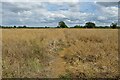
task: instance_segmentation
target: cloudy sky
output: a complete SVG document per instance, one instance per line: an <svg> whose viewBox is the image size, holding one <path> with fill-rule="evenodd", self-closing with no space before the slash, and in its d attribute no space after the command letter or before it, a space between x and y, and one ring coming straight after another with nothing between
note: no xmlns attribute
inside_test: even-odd
<svg viewBox="0 0 120 80"><path fill-rule="evenodd" d="M96 23L96 25L109 25L113 22L118 22L118 3L116 2L100 2L96 1L88 2L84 2L78 1L80 2L2 2L2 7L0 11L0 15L2 15L2 25L7 25L11 26L15 25L19 26L17 25L37 26L37 27L40 26L42 27L47 26L57 26L59 21L64 21L68 26L83 25L87 22L90 21Z"/></svg>

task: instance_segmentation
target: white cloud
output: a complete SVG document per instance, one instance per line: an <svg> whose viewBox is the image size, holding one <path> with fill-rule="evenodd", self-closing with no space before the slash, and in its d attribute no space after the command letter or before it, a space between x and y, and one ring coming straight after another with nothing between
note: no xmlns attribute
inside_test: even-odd
<svg viewBox="0 0 120 80"><path fill-rule="evenodd" d="M22 12L18 12L18 15L21 16L31 16L32 12L30 11L24 11Z"/></svg>
<svg viewBox="0 0 120 80"><path fill-rule="evenodd" d="M119 2L119 0L95 0L93 1L100 2Z"/></svg>
<svg viewBox="0 0 120 80"><path fill-rule="evenodd" d="M102 11L106 13L106 15L117 16L118 16L118 7L110 6L112 7L104 7L103 6Z"/></svg>
<svg viewBox="0 0 120 80"><path fill-rule="evenodd" d="M98 16L98 20L106 20L108 19L104 16Z"/></svg>
<svg viewBox="0 0 120 80"><path fill-rule="evenodd" d="M0 0L3 2L96 2L94 1L99 2L118 2L120 0L105 0L107 1L103 0Z"/></svg>
<svg viewBox="0 0 120 80"><path fill-rule="evenodd" d="M2 0L0 1L5 2L79 2L79 0ZM84 1L82 0L80 0L80 1Z"/></svg>
<svg viewBox="0 0 120 80"><path fill-rule="evenodd" d="M68 23L66 24L71 24L75 25L78 24L82 24L86 22L87 21L92 21L99 20L95 22L100 23L105 23L110 24L111 21L117 20L118 10L118 8L114 6L104 7L106 6L99 5L96 3L94 3L94 5L99 7L98 11L102 13L103 14L97 15L97 13L85 12L80 12L79 6L80 4L75 2L73 3L53 3L55 2L51 3L47 3L49 5L49 4L56 5L65 6L65 5L69 6L69 9L67 10L57 10L51 11L46 8L44 4L47 4L45 3L40 3L42 2L36 3L37 2L31 3L32 2L28 3L23 3L23 2L21 3L6 3L2 4L4 5L3 9L4 15L3 13L4 18L3 23L8 25L10 24L19 25L23 25L25 24L33 26L43 26L48 25L48 26L50 25L57 26L56 24L60 21L62 20L66 22Z"/></svg>

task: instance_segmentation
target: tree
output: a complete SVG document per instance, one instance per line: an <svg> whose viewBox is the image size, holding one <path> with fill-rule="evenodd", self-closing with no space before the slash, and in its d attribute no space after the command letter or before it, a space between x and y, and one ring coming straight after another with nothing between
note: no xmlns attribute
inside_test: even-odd
<svg viewBox="0 0 120 80"><path fill-rule="evenodd" d="M28 26L24 25L23 28L26 28Z"/></svg>
<svg viewBox="0 0 120 80"><path fill-rule="evenodd" d="M46 25L44 28L48 28Z"/></svg>
<svg viewBox="0 0 120 80"><path fill-rule="evenodd" d="M58 25L56 28L60 28Z"/></svg>
<svg viewBox="0 0 120 80"><path fill-rule="evenodd" d="M16 28L16 26L13 27Z"/></svg>
<svg viewBox="0 0 120 80"><path fill-rule="evenodd" d="M109 26L105 26L105 28L109 28Z"/></svg>
<svg viewBox="0 0 120 80"><path fill-rule="evenodd" d="M80 28L81 26L80 25L76 25L76 26L73 27L75 28Z"/></svg>
<svg viewBox="0 0 120 80"><path fill-rule="evenodd" d="M94 28L96 26L95 23L89 22L88 21L85 25L85 28Z"/></svg>
<svg viewBox="0 0 120 80"><path fill-rule="evenodd" d="M109 26L112 28L117 28L117 23L113 23Z"/></svg>
<svg viewBox="0 0 120 80"><path fill-rule="evenodd" d="M57 27L62 28L68 28L68 26L64 23L66 22L61 21L57 24L60 26Z"/></svg>
<svg viewBox="0 0 120 80"><path fill-rule="evenodd" d="M18 28L22 28L22 26L18 26Z"/></svg>

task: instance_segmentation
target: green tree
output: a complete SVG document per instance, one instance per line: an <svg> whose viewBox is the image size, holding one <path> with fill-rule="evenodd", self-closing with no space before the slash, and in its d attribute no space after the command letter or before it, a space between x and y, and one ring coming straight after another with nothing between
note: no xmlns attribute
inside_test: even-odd
<svg viewBox="0 0 120 80"><path fill-rule="evenodd" d="M87 28L95 28L96 27L95 23L91 22L87 22L84 27Z"/></svg>
<svg viewBox="0 0 120 80"><path fill-rule="evenodd" d="M58 23L58 27L61 28L68 28L68 26L64 23L66 22L61 21Z"/></svg>
<svg viewBox="0 0 120 80"><path fill-rule="evenodd" d="M113 23L109 26L112 28L117 28L117 23Z"/></svg>
<svg viewBox="0 0 120 80"><path fill-rule="evenodd" d="M46 25L44 28L48 28Z"/></svg>
<svg viewBox="0 0 120 80"><path fill-rule="evenodd" d="M23 28L26 28L28 26L24 25Z"/></svg>
<svg viewBox="0 0 120 80"><path fill-rule="evenodd" d="M82 26L78 25L75 25L74 28L80 28Z"/></svg>
<svg viewBox="0 0 120 80"><path fill-rule="evenodd" d="M16 28L16 26L13 27Z"/></svg>

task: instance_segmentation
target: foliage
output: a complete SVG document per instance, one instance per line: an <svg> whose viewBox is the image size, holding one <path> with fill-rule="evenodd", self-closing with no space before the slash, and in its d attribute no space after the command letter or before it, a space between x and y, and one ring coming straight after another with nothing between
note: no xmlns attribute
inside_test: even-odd
<svg viewBox="0 0 120 80"><path fill-rule="evenodd" d="M24 25L23 28L26 28L28 26Z"/></svg>
<svg viewBox="0 0 120 80"><path fill-rule="evenodd" d="M16 28L16 26L13 27Z"/></svg>
<svg viewBox="0 0 120 80"><path fill-rule="evenodd" d="M43 28L51 28L47 26L46 26Z"/></svg>
<svg viewBox="0 0 120 80"><path fill-rule="evenodd" d="M74 28L81 28L81 26L79 25L75 25Z"/></svg>
<svg viewBox="0 0 120 80"><path fill-rule="evenodd" d="M117 23L113 23L109 26L112 28L117 28Z"/></svg>
<svg viewBox="0 0 120 80"><path fill-rule="evenodd" d="M85 28L95 28L96 24L95 26L95 23L91 22L88 22L85 24Z"/></svg>
<svg viewBox="0 0 120 80"><path fill-rule="evenodd" d="M60 26L57 27L62 28L68 28L68 26L64 23L66 22L61 21L57 24Z"/></svg>
<svg viewBox="0 0 120 80"><path fill-rule="evenodd" d="M84 26L76 25L72 27L69 28L104 28L102 29L107 28L114 28L112 29L116 28L120 28L120 26L117 26L117 23L111 23L111 25L109 26L96 26L96 24L92 22L86 22ZM37 27L29 27L25 25L21 26L15 26L17 25L11 26L4 26L0 25L0 28L68 28L68 27L64 21L60 21L59 23L58 21L58 26L56 27L51 26L53 27L50 26L48 27L49 26L41 27L43 26L39 27L41 26Z"/></svg>

